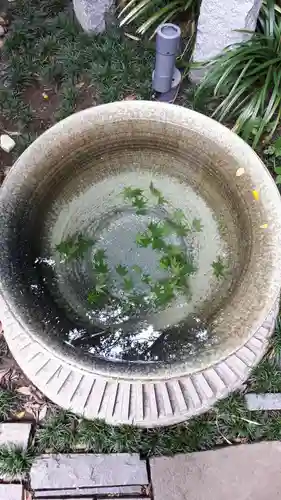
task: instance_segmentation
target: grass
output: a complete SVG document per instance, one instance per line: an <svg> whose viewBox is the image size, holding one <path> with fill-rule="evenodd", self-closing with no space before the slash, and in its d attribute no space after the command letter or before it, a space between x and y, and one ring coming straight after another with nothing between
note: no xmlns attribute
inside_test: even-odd
<svg viewBox="0 0 281 500"><path fill-rule="evenodd" d="M62 10L54 17L49 17L41 11L41 5L35 0L18 0L13 13L15 18L10 34L4 46L4 53L8 66L6 80L10 83L9 87L20 97L21 90L36 82L55 85L63 89L64 98L71 103L76 99L78 91L75 85L80 81L86 78L88 85L94 85L99 102L108 102L121 99L129 92L135 92L138 97L149 97L153 54L152 50L143 43L139 44L123 37L122 31L110 23L106 33L101 35L85 35L73 20L62 4Z"/></svg>
<svg viewBox="0 0 281 500"><path fill-rule="evenodd" d="M194 20L198 14L199 7L200 3L199 0L171 0L163 2L163 0L121 0L120 5L122 9L119 14L119 18L121 18L120 26L126 26L132 23L137 23L138 25L136 32L137 35L143 35L148 32L152 32L151 38L155 33L157 28L160 24L169 22L178 21L181 19L190 20Z"/></svg>
<svg viewBox="0 0 281 500"><path fill-rule="evenodd" d="M2 89L0 95L0 120L22 134L16 142L17 146L13 153L13 161L36 136L53 123L84 107L123 99L127 96L133 94L135 98L149 99L151 92L151 76L153 67L154 47L148 42L138 42L130 40L124 36L122 31L108 19L107 33L96 35L87 35L82 31L73 18L67 2L63 0L42 1L34 0L18 0L10 4L11 25L2 50L4 67L0 83ZM42 120L38 131L38 110L43 102L42 92L49 89L58 96L56 109L51 111L51 116ZM31 101L32 93L37 91L40 100L35 105Z"/></svg>
<svg viewBox="0 0 281 500"><path fill-rule="evenodd" d="M225 49L222 53L206 64L206 74L195 95L195 105L198 100L213 101L214 107L211 116L223 123L231 124L233 131L240 135L255 148L259 145L261 139L269 141L272 137L280 121L281 115L281 97L280 93L281 77L280 41L281 33L281 8L272 0L265 0L261 10L257 32L248 40Z"/></svg>
<svg viewBox="0 0 281 500"><path fill-rule="evenodd" d="M14 392L0 389L0 420L6 420L10 418L13 412L17 410L18 404L18 400L17 396Z"/></svg>
<svg viewBox="0 0 281 500"><path fill-rule="evenodd" d="M36 432L36 447L39 452L42 452L48 450L52 452L66 452L71 451L75 445L75 432L76 418L70 413L65 411L61 411L48 418L44 425Z"/></svg>
<svg viewBox="0 0 281 500"><path fill-rule="evenodd" d="M60 445L59 450L56 441L56 420L52 420L52 425L46 424L37 434L37 448L40 452L45 450L45 443L54 443L54 448L48 448L48 451L61 452L79 451L83 450L95 453L116 453L120 452L139 453L144 458L159 455L170 455L211 449L215 447L240 443L280 439L281 433L281 414L277 412L262 412L254 413L247 410L244 405L243 396L239 394L233 394L227 399L221 402L207 413L182 424L166 428L144 430L130 426L113 427L100 420L96 421L78 420L72 417L75 424L72 429L71 434L72 447L66 441L64 448ZM44 441L41 440L44 428ZM58 414L55 419L60 419Z"/></svg>
<svg viewBox="0 0 281 500"><path fill-rule="evenodd" d="M30 450L26 450L18 447L5 446L0 448L0 474L1 478L14 479L20 479L24 476L29 472L34 456L33 452L29 449Z"/></svg>

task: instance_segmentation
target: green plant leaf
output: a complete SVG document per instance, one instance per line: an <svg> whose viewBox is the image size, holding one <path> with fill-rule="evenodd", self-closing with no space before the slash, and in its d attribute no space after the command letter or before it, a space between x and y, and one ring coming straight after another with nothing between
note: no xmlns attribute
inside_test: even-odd
<svg viewBox="0 0 281 500"><path fill-rule="evenodd" d="M132 200L137 197L142 197L144 192L142 189L138 188L134 188L130 186L124 188L122 194L123 192L123 196L125 198L123 199Z"/></svg>
<svg viewBox="0 0 281 500"><path fill-rule="evenodd" d="M157 250L165 250L166 246L164 239L160 238L155 238L154 240L153 238L151 245L152 245L152 249Z"/></svg>
<svg viewBox="0 0 281 500"><path fill-rule="evenodd" d="M277 139L276 140L273 144L274 152L277 157L281 156L281 137L277 137L279 138Z"/></svg>
<svg viewBox="0 0 281 500"><path fill-rule="evenodd" d="M120 264L118 265L117 265L115 269L117 273L121 276L127 276L125 275L129 272L128 271L127 267Z"/></svg>
<svg viewBox="0 0 281 500"><path fill-rule="evenodd" d="M161 191L154 187L153 182L151 181L149 188L152 195L156 197L158 205L162 205L166 203L167 203L167 201L164 197Z"/></svg>
<svg viewBox="0 0 281 500"><path fill-rule="evenodd" d="M94 289L88 293L87 299L90 305L100 305L104 300L106 296L106 290L99 290Z"/></svg>
<svg viewBox="0 0 281 500"><path fill-rule="evenodd" d="M203 228L203 226L200 219L196 218L194 218L192 222L192 226L193 230L197 232L201 232Z"/></svg>
<svg viewBox="0 0 281 500"><path fill-rule="evenodd" d="M225 275L225 265L223 262L222 258L220 256L216 259L218 260L213 261L212 265L213 271L214 276L219 279L224 277Z"/></svg>
<svg viewBox="0 0 281 500"><path fill-rule="evenodd" d="M93 264L93 266L95 270L98 274L107 274L109 270L106 262L106 258L105 251L102 249L98 249L94 255Z"/></svg>
<svg viewBox="0 0 281 500"><path fill-rule="evenodd" d="M137 265L133 265L132 268L132 270L138 274L142 274L142 269L141 267Z"/></svg>
<svg viewBox="0 0 281 500"><path fill-rule="evenodd" d="M132 200L132 204L133 206L136 210L136 214L139 215L145 215L147 211L147 201L142 197L136 197Z"/></svg>
<svg viewBox="0 0 281 500"><path fill-rule="evenodd" d="M150 245L152 241L151 237L150 237L145 233L139 233L141 234L137 234L136 238L136 242L138 246L145 248L146 248Z"/></svg>
<svg viewBox="0 0 281 500"><path fill-rule="evenodd" d="M145 273L143 275L142 273L141 280L142 282L149 285L152 283L152 279L150 275Z"/></svg>
<svg viewBox="0 0 281 500"><path fill-rule="evenodd" d="M132 205L136 210L136 214L140 215L144 215L146 213L148 201L144 195L142 189L138 188L134 188L130 187L125 187L122 193L125 200L130 201Z"/></svg>
<svg viewBox="0 0 281 500"><path fill-rule="evenodd" d="M122 27L122 26L130 23L134 20L145 11L147 6L150 4L151 0L141 0L134 6L120 23L120 27Z"/></svg>
<svg viewBox="0 0 281 500"><path fill-rule="evenodd" d="M163 255L165 256L161 257L159 265L161 266L159 267L165 270L168 270L170 268L171 264L171 260L169 256L167 255Z"/></svg>
<svg viewBox="0 0 281 500"><path fill-rule="evenodd" d="M123 283L124 287L124 290L127 292L129 292L133 290L134 286L134 285L133 281L131 277L124 277Z"/></svg>
<svg viewBox="0 0 281 500"><path fill-rule="evenodd" d="M276 184L279 184L277 185L281 184L281 175L278 175L275 180Z"/></svg>
<svg viewBox="0 0 281 500"><path fill-rule="evenodd" d="M174 287L171 281L170 280L166 280L164 281L160 281L156 283L151 287L151 291L153 295L155 303L157 307L165 306L166 305L174 299L175 295L174 291Z"/></svg>
<svg viewBox="0 0 281 500"><path fill-rule="evenodd" d="M164 22L171 21L177 16L184 12L189 11L191 12L191 18L193 18L193 13L196 14L198 7L198 0L169 0L167 4L162 7L159 4L158 0L131 0L122 10L118 16L122 18L120 25L121 26L131 23L140 17L145 19L137 29L137 33L142 34L146 33L147 30L153 26L158 26Z"/></svg>
<svg viewBox="0 0 281 500"><path fill-rule="evenodd" d="M151 39L152 39L156 32L160 21L161 19L161 23L164 23L173 19L173 18L179 11L178 0L177 0L173 2L172 2L167 6L159 10L154 14L152 15L143 23L140 26L137 30L137 34L138 33L142 35L146 33L150 27L154 26L156 24L156 28L150 38ZM172 7L176 6L176 8Z"/></svg>
<svg viewBox="0 0 281 500"><path fill-rule="evenodd" d="M55 246L56 250L61 256L67 260L72 260L81 258L86 252L94 243L94 241L90 239L85 237L80 233L65 239Z"/></svg>
<svg viewBox="0 0 281 500"><path fill-rule="evenodd" d="M276 9L272 0L266 0L261 10L258 26L258 30L250 39L226 49L225 51L207 64L208 70L196 93L195 104L204 97L205 101L212 99L215 106L212 116L221 121L232 124L234 123L233 130L254 146L258 146L263 138L267 141L271 138L278 125L278 118L281 114L281 62L280 58L281 38L281 23L280 8ZM280 143L276 150L276 156L281 153Z"/></svg>

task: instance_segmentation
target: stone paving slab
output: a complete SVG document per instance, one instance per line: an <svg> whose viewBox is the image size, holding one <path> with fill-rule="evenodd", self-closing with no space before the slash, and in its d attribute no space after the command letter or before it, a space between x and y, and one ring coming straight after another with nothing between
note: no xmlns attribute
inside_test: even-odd
<svg viewBox="0 0 281 500"><path fill-rule="evenodd" d="M37 458L33 463L30 474L31 482L31 486L33 490L64 489L116 486L137 485L144 485L148 484L148 480L146 467L146 463L140 459L138 454L92 454L44 455Z"/></svg>
<svg viewBox="0 0 281 500"><path fill-rule="evenodd" d="M263 394L249 393L245 395L245 400L247 408L252 411L263 410L281 410L281 393L269 393Z"/></svg>
<svg viewBox="0 0 281 500"><path fill-rule="evenodd" d="M0 500L22 500L23 498L23 486L19 484L0 484Z"/></svg>
<svg viewBox="0 0 281 500"><path fill-rule="evenodd" d="M74 488L68 489L65 488L61 489L52 489L51 491L53 499L60 499L62 496L69 497L72 495L76 495L80 498L81 495L85 495L89 496L92 495L110 496L111 499L113 495L142 495L144 490L143 485L130 485L118 487L120 486L109 487L111 486L86 488L78 489L80 488L72 489ZM35 490L35 498L47 500L50 495L50 489L48 490Z"/></svg>
<svg viewBox="0 0 281 500"><path fill-rule="evenodd" d="M31 430L31 423L21 422L19 423L0 423L0 446L7 445L14 445L26 449L27 447Z"/></svg>
<svg viewBox="0 0 281 500"><path fill-rule="evenodd" d="M150 459L152 486L155 500L250 500L281 500L281 477L280 473L281 455L281 442L264 442L255 444L231 446L217 450L178 455L174 457L163 457Z"/></svg>

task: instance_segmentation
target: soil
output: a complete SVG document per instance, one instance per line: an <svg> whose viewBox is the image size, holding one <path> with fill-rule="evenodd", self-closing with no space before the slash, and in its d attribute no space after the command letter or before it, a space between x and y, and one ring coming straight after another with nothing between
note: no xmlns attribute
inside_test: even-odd
<svg viewBox="0 0 281 500"><path fill-rule="evenodd" d="M30 106L34 119L29 127L31 129L37 132L42 131L42 132L55 123L55 114L58 109L59 105L59 96L54 88L51 87L34 85L27 88L24 92L22 97L24 102Z"/></svg>
<svg viewBox="0 0 281 500"><path fill-rule="evenodd" d="M9 421L33 421L38 422L44 419L49 412L53 412L56 408L56 405L48 401L46 397L31 383L21 370L12 356L5 341L2 330L0 336L0 389L12 391L16 397L16 403L14 411L10 415Z"/></svg>
<svg viewBox="0 0 281 500"><path fill-rule="evenodd" d="M13 163L13 156L12 152L8 153L0 149L0 184L2 183L5 176L12 165ZM0 134L7 134L16 132L16 128L14 124L10 121L0 116ZM12 134L10 135L14 138Z"/></svg>
<svg viewBox="0 0 281 500"><path fill-rule="evenodd" d="M35 84L26 89L23 94L23 101L30 106L33 115L33 119L28 128L29 132L39 135L57 122L56 114L60 107L60 103L61 97L58 91L54 87L42 86ZM90 86L85 82L81 82L77 84L79 90L79 94L75 108L76 112L96 105L96 93L94 88ZM5 176L14 163L15 156L14 152L7 153L0 149L0 185L3 181ZM17 138L21 133L17 128L17 124L0 116L0 134L8 133L17 143Z"/></svg>

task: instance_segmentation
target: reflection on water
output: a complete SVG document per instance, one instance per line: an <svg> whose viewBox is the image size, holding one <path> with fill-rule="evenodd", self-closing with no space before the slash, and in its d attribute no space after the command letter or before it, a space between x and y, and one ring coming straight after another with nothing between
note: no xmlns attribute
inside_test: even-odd
<svg viewBox="0 0 281 500"><path fill-rule="evenodd" d="M43 294L45 285L63 315L56 320L59 327L61 338L68 345L99 357L142 362L182 360L197 355L203 347L216 343L208 318L231 288L232 268L235 262L227 237L233 228L229 223L227 234L221 216L218 220L213 211L199 195L189 187L163 175L152 178L148 172L139 172L136 189L135 173L128 172L100 182L87 185L69 200L64 192L61 197L68 200L52 225L51 245L45 245L43 254L36 258L34 264L43 282L30 284L31 292L35 295Z"/></svg>
<svg viewBox="0 0 281 500"><path fill-rule="evenodd" d="M75 347L81 347L91 353L109 358L122 359L134 361L155 361L179 359L184 356L196 354L197 349L207 342L212 342L207 329L202 326L198 317L192 322L190 319L190 324L176 325L172 328L168 328L163 332L154 330L153 325L144 320L132 333L124 331L122 328L111 329L94 334L89 335L85 329L73 330L69 332L69 344Z"/></svg>

